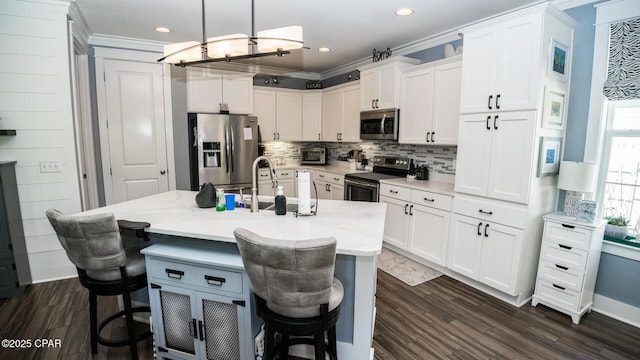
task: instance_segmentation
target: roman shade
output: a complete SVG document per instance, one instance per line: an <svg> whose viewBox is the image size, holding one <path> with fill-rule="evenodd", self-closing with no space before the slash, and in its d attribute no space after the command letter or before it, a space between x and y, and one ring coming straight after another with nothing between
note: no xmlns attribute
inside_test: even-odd
<svg viewBox="0 0 640 360"><path fill-rule="evenodd" d="M603 91L605 96L611 100L627 100L640 98L640 17L616 23L610 25L610 36L609 55L608 72Z"/></svg>

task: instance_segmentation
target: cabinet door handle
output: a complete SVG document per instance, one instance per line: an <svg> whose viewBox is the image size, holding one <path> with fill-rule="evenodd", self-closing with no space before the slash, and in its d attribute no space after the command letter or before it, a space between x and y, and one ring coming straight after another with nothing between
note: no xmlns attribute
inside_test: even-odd
<svg viewBox="0 0 640 360"><path fill-rule="evenodd" d="M335 181L339 181L340 179L341 178L334 177L333 180Z"/></svg>
<svg viewBox="0 0 640 360"><path fill-rule="evenodd" d="M374 109L375 107L374 102L375 104L375 99L372 99L371 102L371 108Z"/></svg>
<svg viewBox="0 0 640 360"><path fill-rule="evenodd" d="M396 190L391 190L390 188L389 192L394 194L398 194L399 192Z"/></svg>
<svg viewBox="0 0 640 360"><path fill-rule="evenodd" d="M212 285L218 286L222 286L226 281L226 279L224 278L213 276L208 275L204 275L205 281L206 279L207 284Z"/></svg>
<svg viewBox="0 0 640 360"><path fill-rule="evenodd" d="M281 173L280 177L281 176L287 176L290 174L288 173Z"/></svg>
<svg viewBox="0 0 640 360"><path fill-rule="evenodd" d="M318 133L318 140L321 140L321 133Z"/></svg>
<svg viewBox="0 0 640 360"><path fill-rule="evenodd" d="M181 279L184 275L184 271L169 269L168 268L164 270L166 271L168 277L170 278L177 279Z"/></svg>
<svg viewBox="0 0 640 360"><path fill-rule="evenodd" d="M562 228L563 227L571 229L575 229L575 226L573 225L566 224L562 224Z"/></svg>
<svg viewBox="0 0 640 360"><path fill-rule="evenodd" d="M160 173L162 175L163 175L167 172L165 170L161 170Z"/></svg>
<svg viewBox="0 0 640 360"><path fill-rule="evenodd" d="M561 244L559 244L559 247L564 249L571 250L572 248L572 247Z"/></svg>
<svg viewBox="0 0 640 360"><path fill-rule="evenodd" d="M477 230L477 235L479 236L483 235L481 233L481 230L480 229L483 223L481 221L478 225Z"/></svg>
<svg viewBox="0 0 640 360"><path fill-rule="evenodd" d="M375 102L375 107L376 109L379 108L379 99L376 99Z"/></svg>
<svg viewBox="0 0 640 360"><path fill-rule="evenodd" d="M429 141L430 143L429 136L431 133L432 132L427 132L426 135L426 140L427 144Z"/></svg>
<svg viewBox="0 0 640 360"><path fill-rule="evenodd" d="M279 140L279 131L277 134L277 140Z"/></svg>
<svg viewBox="0 0 640 360"><path fill-rule="evenodd" d="M496 96L495 106L496 104L496 109L500 109L499 101L501 96L502 95L498 94Z"/></svg>
<svg viewBox="0 0 640 360"><path fill-rule="evenodd" d="M488 232L489 224L486 224L484 230L484 236L487 237L488 237Z"/></svg>
<svg viewBox="0 0 640 360"><path fill-rule="evenodd" d="M198 322L199 334L199 339L200 341L204 341L204 329L205 327L202 321L199 320Z"/></svg>
<svg viewBox="0 0 640 360"><path fill-rule="evenodd" d="M410 205L409 210L409 215L412 216L413 216L413 214L412 210L414 206L415 205Z"/></svg>
<svg viewBox="0 0 640 360"><path fill-rule="evenodd" d="M322 174L318 174L318 177L323 178L326 176Z"/></svg>
<svg viewBox="0 0 640 360"><path fill-rule="evenodd" d="M568 267L557 264L555 264L556 267L563 270L567 270L569 269Z"/></svg>
<svg viewBox="0 0 640 360"><path fill-rule="evenodd" d="M490 114L488 117L487 115L486 124L486 128L487 130L491 130L490 125L489 127L489 122L491 118Z"/></svg>
<svg viewBox="0 0 640 360"><path fill-rule="evenodd" d="M433 202L435 202L435 199L430 199L426 197L425 196L424 201Z"/></svg>
<svg viewBox="0 0 640 360"><path fill-rule="evenodd" d="M491 215L494 213L491 211L485 211L481 209L479 209L479 213L485 214L487 215Z"/></svg>
<svg viewBox="0 0 640 360"><path fill-rule="evenodd" d="M553 287L557 288L564 291L566 288L555 284L553 284Z"/></svg>
<svg viewBox="0 0 640 360"><path fill-rule="evenodd" d="M495 115L494 117L493 126L496 131L498 129L497 124L498 115Z"/></svg>
<svg viewBox="0 0 640 360"><path fill-rule="evenodd" d="M488 98L488 109L491 110L492 108L491 103L493 96L494 95L490 95Z"/></svg>
<svg viewBox="0 0 640 360"><path fill-rule="evenodd" d="M198 337L197 325L197 321L194 317L194 319L192 319L192 326L193 328L192 333L191 335L195 338L197 339ZM191 333L191 328L190 331Z"/></svg>
<svg viewBox="0 0 640 360"><path fill-rule="evenodd" d="M276 138L276 134L274 131L273 136L273 140L278 140Z"/></svg>
<svg viewBox="0 0 640 360"><path fill-rule="evenodd" d="M435 142L434 139L435 132L432 132L431 135L431 141L432 143Z"/></svg>
<svg viewBox="0 0 640 360"><path fill-rule="evenodd" d="M407 208L409 205L410 204L405 204L404 212L406 216L407 213L408 214Z"/></svg>

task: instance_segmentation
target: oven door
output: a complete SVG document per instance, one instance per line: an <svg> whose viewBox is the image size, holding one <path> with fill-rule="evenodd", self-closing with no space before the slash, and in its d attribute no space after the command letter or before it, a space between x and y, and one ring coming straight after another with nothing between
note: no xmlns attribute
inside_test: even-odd
<svg viewBox="0 0 640 360"><path fill-rule="evenodd" d="M353 179L349 178L345 178L344 185L344 199L348 201L357 201L374 202L378 202L379 185L376 183L367 182Z"/></svg>

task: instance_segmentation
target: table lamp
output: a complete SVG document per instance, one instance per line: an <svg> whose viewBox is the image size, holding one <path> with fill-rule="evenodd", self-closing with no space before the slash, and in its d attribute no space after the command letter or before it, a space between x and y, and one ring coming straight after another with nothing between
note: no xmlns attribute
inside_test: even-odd
<svg viewBox="0 0 640 360"><path fill-rule="evenodd" d="M566 191L564 210L566 216L575 217L577 212L579 203L583 198L585 193L592 192L595 184L596 165L582 162L568 161L561 161L559 172L558 184L557 187Z"/></svg>

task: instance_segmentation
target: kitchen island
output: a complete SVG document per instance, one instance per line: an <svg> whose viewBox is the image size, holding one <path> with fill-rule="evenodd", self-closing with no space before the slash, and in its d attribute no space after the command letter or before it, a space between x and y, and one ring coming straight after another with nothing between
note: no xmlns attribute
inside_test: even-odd
<svg viewBox="0 0 640 360"><path fill-rule="evenodd" d="M338 355L345 359L373 359L372 339L375 316L375 292L377 256L381 252L386 208L384 203L373 203L319 200L317 216L296 217L291 213L277 217L273 211L263 210L253 213L248 209L239 208L232 211L216 212L215 208L201 209L195 205L195 191L172 191L88 211L82 214L113 212L117 219L150 222L148 231L154 244L142 252L158 261L176 260L179 264L192 260L191 268L200 263L215 261L216 256L202 256L203 253L220 253L221 270L241 266L233 232L239 226L267 237L288 240L328 237L335 237L337 241L336 275L344 285L345 297L341 306L340 320L337 325ZM150 287L153 320L162 315L154 312L154 297L152 287ZM244 347L253 348L253 333L251 337L242 341ZM190 251L180 251L182 245ZM255 318L255 311L249 315ZM202 251L191 252L194 248ZM295 198L287 201L295 203ZM266 200L270 197L260 198Z"/></svg>

